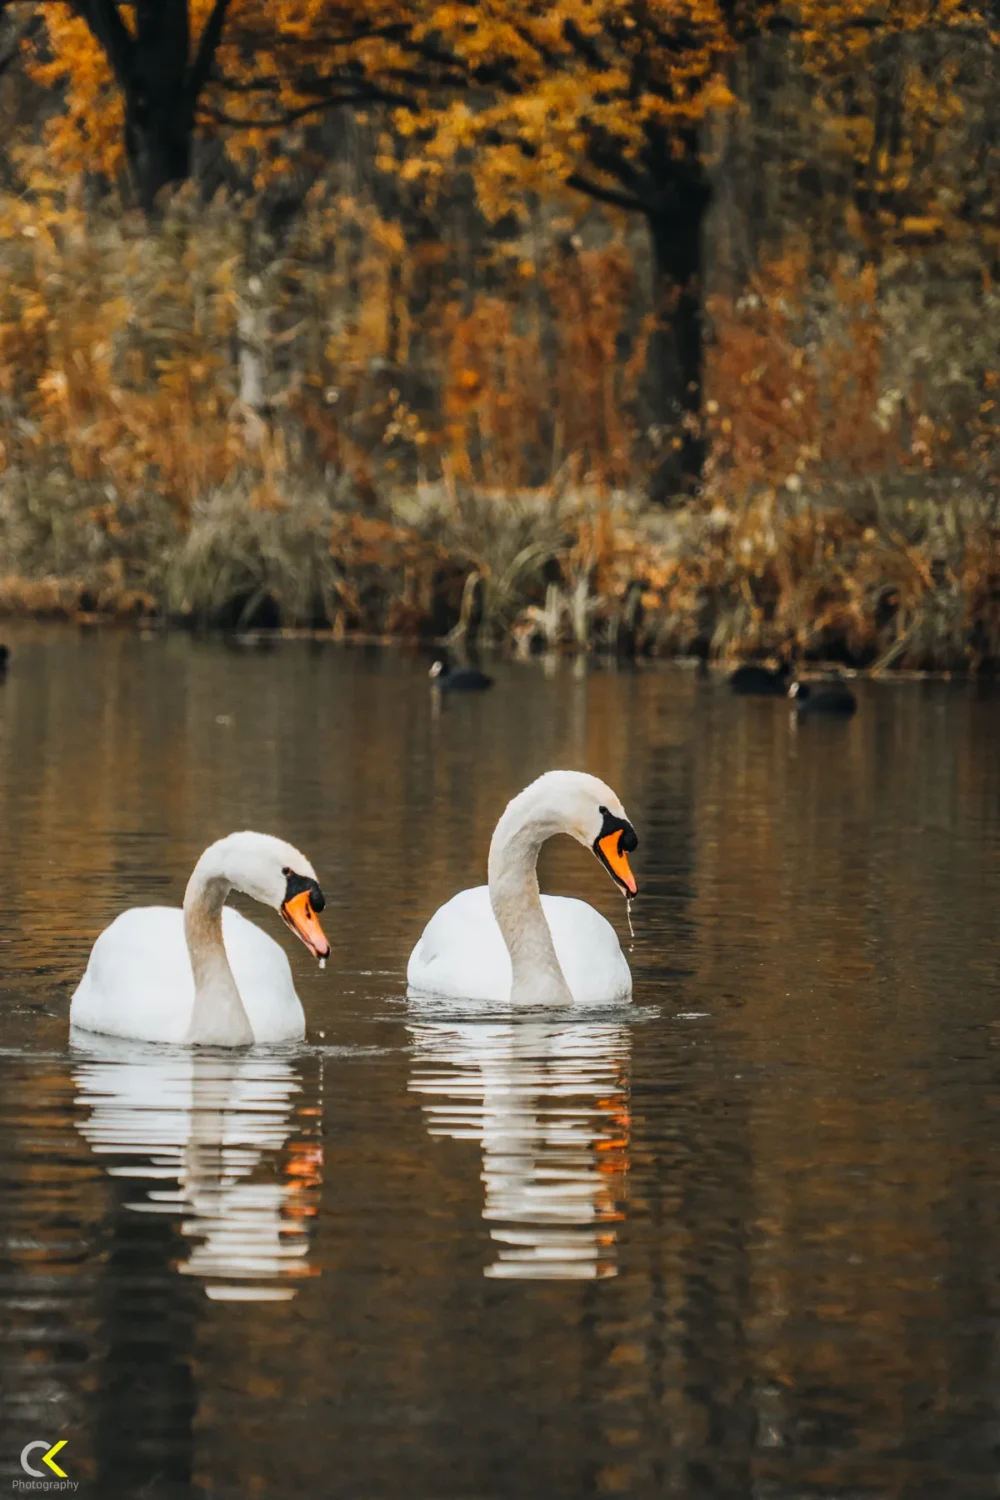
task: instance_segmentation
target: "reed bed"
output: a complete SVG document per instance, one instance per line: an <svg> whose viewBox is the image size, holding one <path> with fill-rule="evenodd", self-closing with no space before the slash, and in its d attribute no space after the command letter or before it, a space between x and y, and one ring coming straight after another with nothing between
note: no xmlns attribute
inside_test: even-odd
<svg viewBox="0 0 1000 1500"><path fill-rule="evenodd" d="M664 507L645 503L647 480L671 437L652 419L645 374L650 323L642 246L623 225L590 209L584 223L554 211L527 234L494 241L469 271L438 239L408 234L369 203L321 183L281 241L265 241L223 196L207 206L179 193L158 227L40 196L0 198L0 611L166 620L210 627L282 626L402 636L474 635L529 651L538 647L720 657L832 657L857 666L992 671L1000 664L1000 525L994 329L1000 298L953 249L944 282L927 259L879 266L840 256L819 274L807 248L790 241L737 293L712 296L704 421L709 456L700 493Z"/></svg>

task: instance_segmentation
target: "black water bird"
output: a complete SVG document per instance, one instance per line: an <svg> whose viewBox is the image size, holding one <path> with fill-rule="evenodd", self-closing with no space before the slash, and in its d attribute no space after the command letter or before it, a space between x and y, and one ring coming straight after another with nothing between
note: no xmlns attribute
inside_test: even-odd
<svg viewBox="0 0 1000 1500"><path fill-rule="evenodd" d="M783 661L777 668L772 669L757 665L745 665L736 669L728 679L731 690L737 695L786 696L788 692L789 664Z"/></svg>
<svg viewBox="0 0 1000 1500"><path fill-rule="evenodd" d="M821 683L812 688L806 683L793 682L787 693L793 701L799 718L819 716L849 717L855 713L857 705L854 693L842 682Z"/></svg>
<svg viewBox="0 0 1000 1500"><path fill-rule="evenodd" d="M493 686L493 678L474 667L466 667L454 668L446 655L439 655L435 659L428 673L434 684L443 692L475 692L484 691Z"/></svg>
<svg viewBox="0 0 1000 1500"><path fill-rule="evenodd" d="M0 643L0 678L6 671L9 663L10 655L9 647Z"/></svg>

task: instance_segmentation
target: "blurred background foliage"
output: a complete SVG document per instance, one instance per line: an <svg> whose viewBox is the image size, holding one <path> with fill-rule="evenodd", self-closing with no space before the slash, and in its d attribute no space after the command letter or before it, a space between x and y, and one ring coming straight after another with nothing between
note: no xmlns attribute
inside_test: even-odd
<svg viewBox="0 0 1000 1500"><path fill-rule="evenodd" d="M1000 664L998 249L1000 245L1000 12L973 0L803 0L783 6L726 0L405 5L289 0L0 0L0 606L396 634L480 633L517 643L731 655L786 653L883 666L987 670Z"/></svg>

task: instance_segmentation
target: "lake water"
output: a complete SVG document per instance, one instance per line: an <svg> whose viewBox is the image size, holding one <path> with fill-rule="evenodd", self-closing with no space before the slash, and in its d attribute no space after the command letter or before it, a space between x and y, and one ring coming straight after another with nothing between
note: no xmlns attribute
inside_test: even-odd
<svg viewBox="0 0 1000 1500"><path fill-rule="evenodd" d="M959 684L861 684L855 720L796 725L783 701L743 700L683 669L498 663L493 692L436 708L418 655L291 643L244 654L219 643L20 626L0 700L0 1484L19 1479L25 1443L67 1441L55 1460L86 1497L335 1497L347 1500L572 1500L579 1496L995 1498L1000 1464L1000 696ZM230 1056L69 1041L68 1001L96 933L125 905L180 901L194 859L215 838L245 825L290 838L318 868L333 959L323 974L269 911L249 913L287 947L310 1023L305 1046ZM587 898L616 922L634 969L635 1004L606 1012L516 1018L406 1002L405 961L426 917L456 889L482 881L490 832L507 799L544 768L586 767L617 788L640 836L634 942L613 884L579 845L559 839L542 856L543 887Z"/></svg>

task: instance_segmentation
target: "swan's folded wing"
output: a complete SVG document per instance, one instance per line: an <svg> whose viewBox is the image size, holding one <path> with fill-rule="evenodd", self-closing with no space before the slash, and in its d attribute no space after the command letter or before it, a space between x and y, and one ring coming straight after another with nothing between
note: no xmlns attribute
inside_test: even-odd
<svg viewBox="0 0 1000 1500"><path fill-rule="evenodd" d="M510 999L511 979L510 958L492 910L487 886L464 890L439 909L428 923L410 958L407 973L408 988L417 993L504 1004ZM575 1002L583 1004L608 1004L631 997L631 975L614 928L597 910L578 899L543 895L542 906L552 934L557 956Z"/></svg>
<svg viewBox="0 0 1000 1500"><path fill-rule="evenodd" d="M187 1038L194 1001L194 983L183 926L183 915L179 908L149 907L123 912L96 940L85 972L71 1002L70 1024L88 1031L152 1042L183 1044ZM230 965L257 1042L266 1043L299 1039L305 1034L305 1017L294 987L287 957L279 944L228 905L223 910L223 936Z"/></svg>
<svg viewBox="0 0 1000 1500"><path fill-rule="evenodd" d="M409 988L417 993L504 1004L509 1000L511 985L510 959L491 908L488 887L482 886L460 892L438 910L427 924L409 959L406 978Z"/></svg>
<svg viewBox="0 0 1000 1500"><path fill-rule="evenodd" d="M182 914L179 908L146 907L129 909L114 920L95 941L86 970L71 1000L70 1024L94 1032L156 1042L182 1043L189 1024L194 996L193 978L184 936Z"/></svg>

